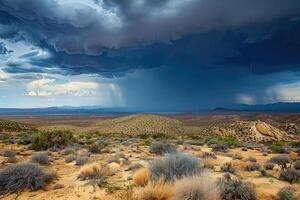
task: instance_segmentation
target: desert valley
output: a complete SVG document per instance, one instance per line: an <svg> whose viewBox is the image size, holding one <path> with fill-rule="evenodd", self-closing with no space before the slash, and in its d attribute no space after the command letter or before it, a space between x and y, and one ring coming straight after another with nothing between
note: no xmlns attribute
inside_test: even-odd
<svg viewBox="0 0 300 200"><path fill-rule="evenodd" d="M1 198L6 199L78 199L98 199L149 200L185 199L184 195L192 195L191 199L197 199L196 195L201 195L201 199L211 200L216 199L285 199L280 196L293 194L295 198L300 196L300 186L299 182L300 174L300 139L300 115L296 113L292 114L276 113L212 113L203 115L191 114L173 114L169 115L145 114L118 115L100 116L94 115L54 116L11 116L1 117L0 124L1 136L0 160L1 166L0 177Z"/></svg>

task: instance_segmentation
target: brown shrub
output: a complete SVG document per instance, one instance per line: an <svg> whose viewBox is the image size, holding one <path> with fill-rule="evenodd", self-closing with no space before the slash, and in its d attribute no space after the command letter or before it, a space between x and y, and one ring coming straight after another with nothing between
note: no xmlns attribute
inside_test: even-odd
<svg viewBox="0 0 300 200"><path fill-rule="evenodd" d="M134 173L133 178L133 182L138 185L140 186L144 186L149 182L150 178L150 170L146 168L142 168L138 170Z"/></svg>
<svg viewBox="0 0 300 200"><path fill-rule="evenodd" d="M138 200L169 200L173 197L173 193L172 186L168 183L165 182L163 178L161 178L155 183L151 183L153 182L148 183L144 188L140 188L136 190L136 196Z"/></svg>
<svg viewBox="0 0 300 200"><path fill-rule="evenodd" d="M81 180L85 180L96 179L100 178L104 176L108 176L112 174L111 173L109 167L96 163L91 164L85 165L81 167L80 172L78 176L79 179Z"/></svg>

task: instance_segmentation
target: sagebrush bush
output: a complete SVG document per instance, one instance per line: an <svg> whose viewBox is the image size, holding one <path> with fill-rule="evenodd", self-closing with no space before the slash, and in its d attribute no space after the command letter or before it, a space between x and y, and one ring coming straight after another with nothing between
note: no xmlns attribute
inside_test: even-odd
<svg viewBox="0 0 300 200"><path fill-rule="evenodd" d="M255 157L249 156L248 159L248 161L253 162L257 162L257 159Z"/></svg>
<svg viewBox="0 0 300 200"><path fill-rule="evenodd" d="M41 165L49 165L50 161L49 163L49 157L47 153L34 153L31 158L31 161L37 163Z"/></svg>
<svg viewBox="0 0 300 200"><path fill-rule="evenodd" d="M209 146L213 149L213 151L225 152L224 153L228 152L228 146L227 145L222 143L217 143L219 144L213 144Z"/></svg>
<svg viewBox="0 0 300 200"><path fill-rule="evenodd" d="M55 177L55 173L47 173L39 166L35 164L31 163L20 163L16 164L10 165L1 170L0 171L0 195L16 192L20 191L24 189L36 190L41 188L50 180Z"/></svg>
<svg viewBox="0 0 300 200"><path fill-rule="evenodd" d="M221 191L221 199L226 200L256 200L257 198L256 192L253 184L249 182L245 182L238 179L225 178L221 178L219 184Z"/></svg>
<svg viewBox="0 0 300 200"><path fill-rule="evenodd" d="M287 181L291 183L298 181L299 181L300 177L300 171L295 169L286 169L288 170L281 171L280 176L279 178L283 180Z"/></svg>
<svg viewBox="0 0 300 200"><path fill-rule="evenodd" d="M177 151L175 146L166 142L161 141L157 141L152 143L151 142L150 148L150 152L153 153L163 155L161 154L172 153L176 153Z"/></svg>
<svg viewBox="0 0 300 200"><path fill-rule="evenodd" d="M201 161L195 157L189 155L178 153L174 154L168 154L161 158L153 161L150 164L151 177L153 181L157 181L160 177L164 177L166 181L172 181L176 179L179 179L185 176L189 176L197 174L201 170L202 166L200 163Z"/></svg>
<svg viewBox="0 0 300 200"><path fill-rule="evenodd" d="M165 182L163 178L160 178L156 183L150 182L144 187L142 188L138 188L135 193L138 200L171 200L171 199L173 196L173 190L172 186L168 183Z"/></svg>
<svg viewBox="0 0 300 200"><path fill-rule="evenodd" d="M65 158L65 162L68 163L72 162L77 159L77 156L75 155L69 155Z"/></svg>
<svg viewBox="0 0 300 200"><path fill-rule="evenodd" d="M67 147L63 149L63 151L62 149L60 153L63 155L65 155L74 154L75 152L74 148L72 147Z"/></svg>
<svg viewBox="0 0 300 200"><path fill-rule="evenodd" d="M277 195L279 199L280 200L297 200L297 198L296 198L294 193L295 191L295 189L289 186L288 186L286 187L285 187L279 190L279 193L278 191Z"/></svg>
<svg viewBox="0 0 300 200"><path fill-rule="evenodd" d="M246 168L247 171L257 171L261 169L261 165L258 163L251 163L247 165Z"/></svg>
<svg viewBox="0 0 300 200"><path fill-rule="evenodd" d="M294 168L297 170L300 170L300 160L296 160L294 164Z"/></svg>
<svg viewBox="0 0 300 200"><path fill-rule="evenodd" d="M133 175L133 181L136 185L143 186L144 186L149 182L150 178L150 170L147 168L141 168L137 170Z"/></svg>
<svg viewBox="0 0 300 200"><path fill-rule="evenodd" d="M111 174L110 170L108 166L95 163L91 164L90 164L82 166L78 175L78 179L83 180L100 179L103 177L105 177L111 175Z"/></svg>
<svg viewBox="0 0 300 200"><path fill-rule="evenodd" d="M243 156L239 153L235 153L232 158L234 160L242 160L243 158Z"/></svg>
<svg viewBox="0 0 300 200"><path fill-rule="evenodd" d="M211 152L203 152L203 155L202 153L201 158L206 159L212 158L213 159L217 159L217 155L216 157L215 153Z"/></svg>
<svg viewBox="0 0 300 200"><path fill-rule="evenodd" d="M206 173L202 173L201 175L190 177L186 177L182 179L175 182L174 189L174 196L173 200L216 200L220 198L220 191L216 181L212 178Z"/></svg>
<svg viewBox="0 0 300 200"><path fill-rule="evenodd" d="M269 162L279 165L279 167L282 169L280 170L285 170L291 167L292 160L291 159L289 155L277 155L279 156L275 156L271 158Z"/></svg>
<svg viewBox="0 0 300 200"><path fill-rule="evenodd" d="M2 156L9 158L14 158L16 156L16 152L12 150L3 150L0 154Z"/></svg>
<svg viewBox="0 0 300 200"><path fill-rule="evenodd" d="M81 166L87 163L88 161L88 157L85 156L81 156L76 158L76 162L75 165L80 166Z"/></svg>
<svg viewBox="0 0 300 200"><path fill-rule="evenodd" d="M268 162L267 162L264 164L264 168L267 170L273 170L274 167L274 163Z"/></svg>
<svg viewBox="0 0 300 200"><path fill-rule="evenodd" d="M53 131L45 131L39 132L34 134L32 138L31 148L35 150L45 150L52 147L57 147L62 148L75 142L75 139L72 132L68 130L55 130Z"/></svg>
<svg viewBox="0 0 300 200"><path fill-rule="evenodd" d="M231 162L227 162L229 163L225 163L222 167L221 165L221 171L225 172L234 173L235 173L235 169L232 164Z"/></svg>

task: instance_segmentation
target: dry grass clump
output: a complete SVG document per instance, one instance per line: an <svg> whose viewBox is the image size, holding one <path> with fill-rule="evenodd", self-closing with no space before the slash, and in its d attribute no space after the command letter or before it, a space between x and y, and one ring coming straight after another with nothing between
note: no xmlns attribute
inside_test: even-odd
<svg viewBox="0 0 300 200"><path fill-rule="evenodd" d="M135 193L138 200L170 200L173 196L173 189L170 183L165 182L163 178L161 178L155 183L151 182L147 184L144 188L138 188Z"/></svg>
<svg viewBox="0 0 300 200"><path fill-rule="evenodd" d="M16 192L20 191L24 189L36 190L41 188L50 180L55 177L55 173L47 173L39 166L35 164L31 163L20 163L16 164L10 165L1 170L0 171L0 195Z"/></svg>
<svg viewBox="0 0 300 200"><path fill-rule="evenodd" d="M174 196L173 200L216 200L220 198L220 193L219 188L215 180L210 177L209 177L207 173L202 173L201 175L192 177L187 177L182 179L175 182L174 191Z"/></svg>
<svg viewBox="0 0 300 200"><path fill-rule="evenodd" d="M216 160L214 159L205 159L203 160L204 166L204 168L211 169L213 169L216 164Z"/></svg>
<svg viewBox="0 0 300 200"><path fill-rule="evenodd" d="M78 177L81 180L85 180L98 179L107 176L111 175L110 168L105 165L100 164L96 163L92 163L92 164L85 165L81 167Z"/></svg>
<svg viewBox="0 0 300 200"><path fill-rule="evenodd" d="M149 182L150 178L150 170L146 168L142 168L138 169L134 174L133 177L133 182L138 185L140 186L144 186Z"/></svg>

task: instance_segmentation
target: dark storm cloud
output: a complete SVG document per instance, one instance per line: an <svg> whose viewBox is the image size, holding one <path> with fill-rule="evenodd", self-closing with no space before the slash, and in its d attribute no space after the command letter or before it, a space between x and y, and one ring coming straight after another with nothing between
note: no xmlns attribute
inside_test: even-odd
<svg viewBox="0 0 300 200"><path fill-rule="evenodd" d="M8 51L3 43L0 42L0 54L7 54L8 52Z"/></svg>
<svg viewBox="0 0 300 200"><path fill-rule="evenodd" d="M253 73L267 73L292 69L298 69L300 61L299 50L299 30L300 0L227 0L226 2L217 0L191 0L187 1L175 0L163 0L143 1L127 0L122 1L114 0L93 1L61 0L45 0L41 1L31 0L1 0L0 5L0 37L16 41L24 40L49 52L51 57L35 57L37 52L31 52L20 57L26 59L28 63L20 63L17 67L7 64L5 71L21 73L44 71L52 71L44 68L60 67L62 74L72 74L93 73L108 77L122 76L127 73L139 68L150 68L168 66L201 68L201 69L222 67L235 68L252 67Z"/></svg>

